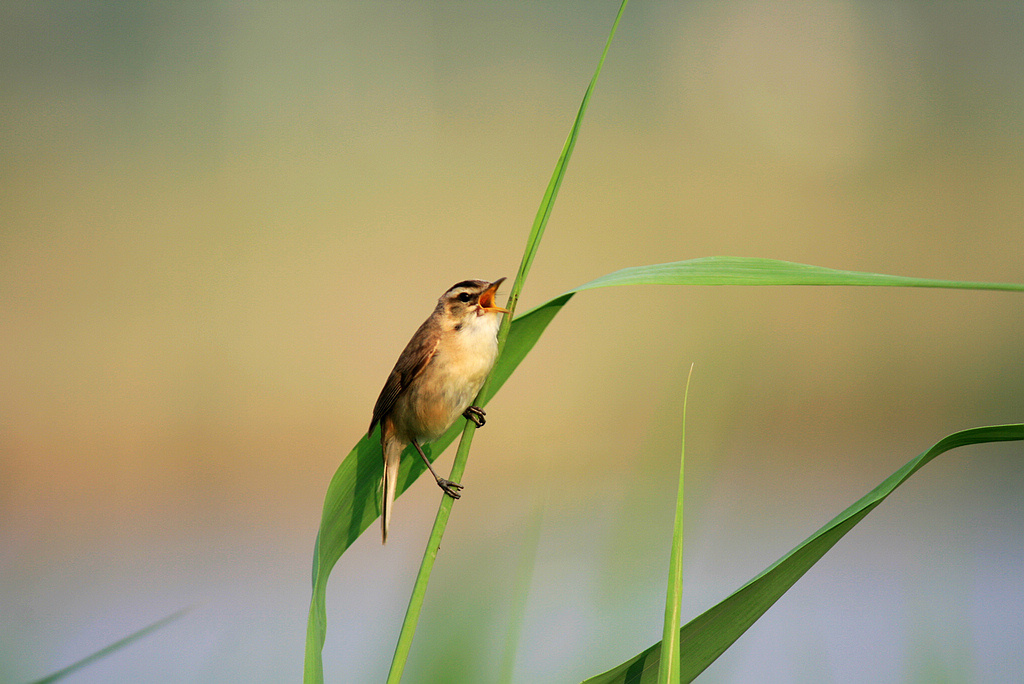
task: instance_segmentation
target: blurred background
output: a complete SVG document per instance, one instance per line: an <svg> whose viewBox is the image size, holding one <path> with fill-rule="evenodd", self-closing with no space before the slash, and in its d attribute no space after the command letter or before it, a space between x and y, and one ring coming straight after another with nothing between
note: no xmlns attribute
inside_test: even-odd
<svg viewBox="0 0 1024 684"><path fill-rule="evenodd" d="M374 401L398 354L444 290L460 279L514 277L530 224L618 7L617 2L3 3L0 24L0 681L21 682L52 672L184 606L186 617L75 675L74 682L283 682L300 680L313 544L327 485L337 465L366 430ZM614 666L660 639L686 370L695 363L688 418L684 620L719 601L935 441L960 428L1024 420L1024 298L1008 293L884 289L633 287L584 292L573 299L487 410L434 573L405 679L410 682L574 682ZM621 267L717 255L764 256L837 268L959 280L1024 281L1024 7L1019 4L828 2L635 2L625 12L519 310ZM955 450L925 468L848 535L702 677L705 682L1013 681L1024 668L1024 477L1019 443ZM339 562L328 585L327 681L383 681L440 492L425 478L398 501L387 547L373 526Z"/></svg>

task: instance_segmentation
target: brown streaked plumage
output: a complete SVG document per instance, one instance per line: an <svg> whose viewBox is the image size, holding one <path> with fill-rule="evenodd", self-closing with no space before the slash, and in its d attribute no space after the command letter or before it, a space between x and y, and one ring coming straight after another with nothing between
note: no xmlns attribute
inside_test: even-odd
<svg viewBox="0 0 1024 684"><path fill-rule="evenodd" d="M421 448L422 444L438 438L462 415L480 426L484 424L484 411L471 405L493 365L497 354L496 334L500 323L500 315L509 311L494 304L494 294L504 278L495 281L467 280L454 285L440 297L433 313L418 329L403 351L388 378L375 404L368 434L380 423L384 472L382 483L382 541L386 543L401 454L408 444L413 444L443 491L457 499L462 485L438 477Z"/></svg>

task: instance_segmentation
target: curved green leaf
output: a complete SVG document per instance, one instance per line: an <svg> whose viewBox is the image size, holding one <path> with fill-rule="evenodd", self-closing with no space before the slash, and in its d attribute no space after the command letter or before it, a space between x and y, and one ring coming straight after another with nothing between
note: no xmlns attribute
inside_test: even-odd
<svg viewBox="0 0 1024 684"><path fill-rule="evenodd" d="M698 676L737 639L842 537L915 472L937 456L952 449L966 445L1006 441L1024 440L1024 423L968 429L947 436L930 449L909 462L875 488L731 595L681 628L680 635L682 656L680 681L689 682ZM657 681L661 641L633 658L607 672L586 680L584 684L652 684Z"/></svg>
<svg viewBox="0 0 1024 684"><path fill-rule="evenodd" d="M1024 291L1024 284L962 282L925 279L838 270L774 260L737 257L707 257L692 260L622 269L575 288L517 317L512 323L507 341L479 403L482 407L493 397L533 347L553 318L578 291L616 285L664 284L718 285L842 285L920 287ZM379 483L383 471L377 432L371 437L363 437L341 463L327 488L320 527L314 549L312 576L312 593L307 626L305 669L313 681L322 681L321 652L324 644L326 625L325 599L326 585L331 570L342 554L379 515ZM425 470L424 463L410 451L402 460L397 483L397 495L401 495ZM458 421L443 437L423 448L431 461L444 450L463 429L462 421Z"/></svg>
<svg viewBox="0 0 1024 684"><path fill-rule="evenodd" d="M326 633L326 584L332 568L343 553L380 514L379 490L382 473L379 432L375 431L372 437L363 437L342 462L329 484L324 504L321 524L314 547L312 574L313 591L307 623L305 669L307 681L323 681L321 655ZM572 295L562 295L516 319L511 327L505 349L493 369L487 390L477 403L483 407L493 397L532 348L550 322ZM427 468L410 449L402 458L398 476L396 497L401 495ZM439 439L422 447L432 461L456 438L463 428L462 421L458 421Z"/></svg>

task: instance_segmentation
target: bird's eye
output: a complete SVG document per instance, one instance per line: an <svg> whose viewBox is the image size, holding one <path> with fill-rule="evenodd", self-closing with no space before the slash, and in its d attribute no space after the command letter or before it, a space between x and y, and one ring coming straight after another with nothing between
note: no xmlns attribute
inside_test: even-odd
<svg viewBox="0 0 1024 684"><path fill-rule="evenodd" d="M471 298L471 295L467 292L462 292L457 297L460 301L465 302L469 302Z"/></svg>

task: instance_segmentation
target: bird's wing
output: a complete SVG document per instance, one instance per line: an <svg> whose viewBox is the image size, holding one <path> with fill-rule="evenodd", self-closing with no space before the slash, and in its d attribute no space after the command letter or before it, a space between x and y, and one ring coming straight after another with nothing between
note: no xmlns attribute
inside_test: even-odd
<svg viewBox="0 0 1024 684"><path fill-rule="evenodd" d="M373 433L374 426L392 411L400 395L408 388L411 383L426 367L434 356L440 340L439 336L427 334L427 324L424 323L409 342L389 376L378 398L374 408L368 435Z"/></svg>

